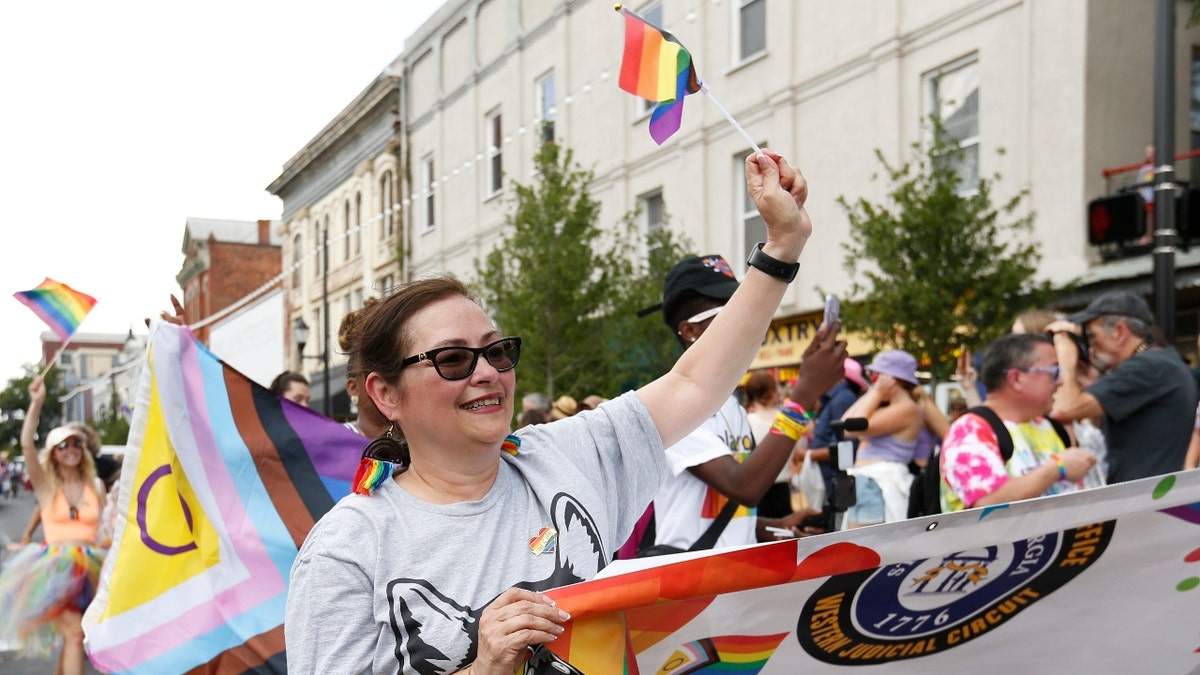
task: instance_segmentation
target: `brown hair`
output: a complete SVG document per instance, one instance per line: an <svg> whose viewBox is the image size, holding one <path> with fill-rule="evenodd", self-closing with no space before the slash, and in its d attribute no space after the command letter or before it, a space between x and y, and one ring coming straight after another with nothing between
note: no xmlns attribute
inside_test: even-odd
<svg viewBox="0 0 1200 675"><path fill-rule="evenodd" d="M426 307L444 299L457 296L477 302L465 285L452 275L444 274L425 278L402 285L386 298L363 310L360 320L359 341L359 365L363 374L376 373L391 385L398 383L402 367L401 362L413 349L408 323L415 314Z"/></svg>
<svg viewBox="0 0 1200 675"><path fill-rule="evenodd" d="M1027 333L1038 334L1044 333L1047 326L1054 321L1060 318L1060 315L1052 311L1043 309L1031 309L1017 315L1014 322L1019 321L1022 325Z"/></svg>
<svg viewBox="0 0 1200 675"><path fill-rule="evenodd" d="M764 403L778 399L778 381L769 371L759 370L750 375L743 388L746 405Z"/></svg>
<svg viewBox="0 0 1200 675"><path fill-rule="evenodd" d="M359 419L376 428L386 429L389 425L389 421L378 409L366 391L365 383L367 372L362 369L360 350L362 316L381 301L376 297L368 297L361 308L345 315L340 323L338 333L338 346L347 357L346 373L348 388L352 382L357 391L356 400ZM362 431L362 424L358 426Z"/></svg>

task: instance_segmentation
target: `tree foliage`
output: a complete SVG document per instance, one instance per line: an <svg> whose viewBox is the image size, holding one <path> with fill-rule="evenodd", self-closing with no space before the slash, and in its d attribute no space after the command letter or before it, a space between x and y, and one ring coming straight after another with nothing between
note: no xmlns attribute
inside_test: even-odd
<svg viewBox="0 0 1200 675"><path fill-rule="evenodd" d="M19 455L20 432L31 401L28 389L36 373L34 366L26 366L24 376L9 380L6 387L0 391L0 448L7 448ZM47 390L47 399L40 415L38 427L38 437L43 439L50 429L61 424L61 410L57 402L66 392L62 379L62 372L57 368L51 368L45 378Z"/></svg>
<svg viewBox="0 0 1200 675"><path fill-rule="evenodd" d="M515 196L500 243L475 265L477 277L471 285L505 332L523 337L521 364L517 371L517 389L522 394L539 390L552 398L565 393L580 398L595 393L609 398L662 373L662 360L674 338L658 323L651 332L652 319L636 319L635 310L657 302L666 269L683 255L681 246L667 232L647 242L636 225L636 214L626 214L611 234L599 228L600 205L589 193L594 174L577 166L570 150L545 141L535 158L537 177L530 185L514 183ZM641 267L637 250L649 245L649 264Z"/></svg>
<svg viewBox="0 0 1200 675"><path fill-rule="evenodd" d="M877 344L907 350L932 369L936 378L945 379L954 370L955 354L962 347L975 348L1008 331L1016 314L1027 308L1044 306L1051 292L1050 282L1034 280L1041 253L1031 236L1035 214L1022 209L1028 191L1023 190L1001 205L992 204L992 187L998 176L980 178L976 188L967 192L957 171L964 153L935 116L930 123L933 138L926 148L913 143L910 160L896 167L875 150L891 184L885 203L837 198L850 219L850 241L843 246L847 254L843 265L852 278L851 299L844 311L846 325L868 334Z"/></svg>

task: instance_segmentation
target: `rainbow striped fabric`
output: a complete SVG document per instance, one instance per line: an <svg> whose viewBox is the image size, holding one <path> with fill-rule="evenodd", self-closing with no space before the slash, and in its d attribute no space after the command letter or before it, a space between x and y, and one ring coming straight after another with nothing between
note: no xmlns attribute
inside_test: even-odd
<svg viewBox="0 0 1200 675"><path fill-rule="evenodd" d="M660 145L680 128L685 95L701 91L691 54L673 35L649 23L633 12L619 5L617 9L625 16L625 44L619 80L620 89L658 104L652 113L649 128L651 137Z"/></svg>
<svg viewBox="0 0 1200 675"><path fill-rule="evenodd" d="M338 423L274 395L217 359L185 327L156 323L139 392L116 503L117 516L112 548L101 577L99 590L84 619L89 657L104 672L159 674L213 672L266 674L286 672L283 626L290 567L310 527L347 493L367 440Z"/></svg>
<svg viewBox="0 0 1200 675"><path fill-rule="evenodd" d="M67 341L97 302L93 297L75 290L65 284L53 280L47 277L40 285L31 290L14 293L14 297L34 311L62 341Z"/></svg>

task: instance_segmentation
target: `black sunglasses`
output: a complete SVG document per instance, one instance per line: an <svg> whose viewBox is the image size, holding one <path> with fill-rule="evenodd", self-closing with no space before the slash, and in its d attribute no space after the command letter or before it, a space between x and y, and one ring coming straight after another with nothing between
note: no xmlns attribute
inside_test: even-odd
<svg viewBox="0 0 1200 675"><path fill-rule="evenodd" d="M521 342L521 337L506 337L479 348L456 346L442 347L405 358L401 362L401 368L409 366L424 360L431 360L438 375L447 380L460 380L469 377L475 370L480 355L484 356L490 365L500 372L505 372L514 368L519 361Z"/></svg>
<svg viewBox="0 0 1200 675"><path fill-rule="evenodd" d="M82 450L85 446L85 442L77 438L73 437L65 440L55 445L56 450L64 450L71 446Z"/></svg>

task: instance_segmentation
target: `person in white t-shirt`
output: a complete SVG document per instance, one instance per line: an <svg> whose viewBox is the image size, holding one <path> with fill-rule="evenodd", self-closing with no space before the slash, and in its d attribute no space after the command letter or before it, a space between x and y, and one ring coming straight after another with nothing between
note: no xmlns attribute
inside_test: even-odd
<svg viewBox="0 0 1200 675"><path fill-rule="evenodd" d="M796 512L782 518L757 517L756 507L789 461L795 442L811 424L819 397L842 378L847 345L837 339L840 324L822 327L804 354L803 369L789 397L775 417L780 433L769 433L757 445L745 410L732 395L718 412L666 451L670 477L654 498L654 545L659 553L690 549L702 539L730 500L738 505L712 545L701 548L722 548L775 540L775 534L766 527L789 531L796 536L818 533L818 528L803 526L805 518L820 511ZM686 350L705 332L739 285L728 262L718 254L687 258L672 267L665 278L662 307L664 319Z"/></svg>

